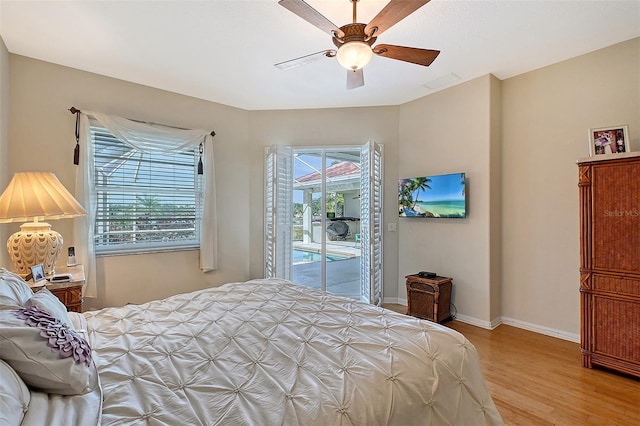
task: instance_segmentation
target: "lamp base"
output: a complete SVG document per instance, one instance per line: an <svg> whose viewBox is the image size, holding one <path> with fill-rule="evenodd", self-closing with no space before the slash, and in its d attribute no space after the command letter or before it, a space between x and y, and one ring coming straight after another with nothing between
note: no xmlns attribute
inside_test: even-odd
<svg viewBox="0 0 640 426"><path fill-rule="evenodd" d="M31 272L30 268L35 265L39 264L43 264L46 275L51 275L55 273L55 267L56 261L63 247L63 238L59 233L51 229L50 224L43 222L32 222L21 225L21 230L10 236L7 242L7 249L10 257L13 262L17 274L24 278Z"/></svg>

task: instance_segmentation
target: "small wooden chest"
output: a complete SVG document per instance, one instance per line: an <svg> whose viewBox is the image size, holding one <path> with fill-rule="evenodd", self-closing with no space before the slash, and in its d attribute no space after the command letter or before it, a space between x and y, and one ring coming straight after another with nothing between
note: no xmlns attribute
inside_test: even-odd
<svg viewBox="0 0 640 426"><path fill-rule="evenodd" d="M406 314L435 322L442 322L451 318L450 308L452 285L452 278L443 277L439 276L431 278L423 278L416 275L408 275L406 277L408 312Z"/></svg>

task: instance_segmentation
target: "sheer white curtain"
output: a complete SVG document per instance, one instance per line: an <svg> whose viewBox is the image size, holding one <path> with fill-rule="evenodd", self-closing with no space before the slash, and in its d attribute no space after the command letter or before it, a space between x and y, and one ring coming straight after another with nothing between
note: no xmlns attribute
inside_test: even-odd
<svg viewBox="0 0 640 426"><path fill-rule="evenodd" d="M93 160L93 146L91 140L88 117L80 113L79 141L80 151L80 157L76 175L75 197L87 211L87 215L74 219L74 244L76 248L76 260L84 266L86 282L83 297L93 298L97 297L94 237L94 226L97 204L97 198L92 196L94 187Z"/></svg>
<svg viewBox="0 0 640 426"><path fill-rule="evenodd" d="M185 130L147 124L96 112L83 111L80 115L79 141L81 156L77 171L76 182L76 198L87 210L87 216L75 219L74 226L76 253L77 260L84 265L86 278L85 297L97 297L97 291L95 264L94 227L97 201L94 190L94 175L93 146L91 142L89 116L93 117L112 133L125 143L142 152L173 152L190 148L197 148L204 140L203 165L204 176L203 183L204 197L200 239L200 269L204 272L217 269L217 229L214 158L213 153L213 138L209 132L204 130Z"/></svg>

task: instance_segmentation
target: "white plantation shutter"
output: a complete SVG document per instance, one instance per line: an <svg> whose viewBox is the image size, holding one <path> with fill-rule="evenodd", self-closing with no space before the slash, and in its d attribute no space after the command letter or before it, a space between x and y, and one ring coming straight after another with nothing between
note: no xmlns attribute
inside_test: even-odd
<svg viewBox="0 0 640 426"><path fill-rule="evenodd" d="M275 262L276 264L275 253L276 249L275 244L275 225L276 221L275 214L275 184L277 168L276 165L276 155L274 147L267 147L265 158L265 196L264 200L265 216L265 245L264 249L265 263L265 271L264 273L266 278L271 278L275 277Z"/></svg>
<svg viewBox="0 0 640 426"><path fill-rule="evenodd" d="M361 263L360 261L361 273L361 285L360 296L362 301L370 303L371 299L371 286L372 278L371 259L370 234L371 230L369 225L371 216L370 206L371 194L371 181L369 172L371 163L370 148L369 144L365 144L361 149L360 210Z"/></svg>
<svg viewBox="0 0 640 426"><path fill-rule="evenodd" d="M372 286L374 297L371 303L379 306L382 304L383 290L383 158L382 145L371 142L372 148L372 166L370 170L374 184L372 189L373 193L372 201L373 219L369 225L373 228L372 237L373 235L373 248L374 278Z"/></svg>
<svg viewBox="0 0 640 426"><path fill-rule="evenodd" d="M360 221L361 227L360 231L362 248L361 261L361 300L377 305L382 305L383 262L382 240L383 236L383 222L382 211L383 201L382 197L383 181L382 146L373 142L369 142L361 148L361 185L360 200L361 214Z"/></svg>
<svg viewBox="0 0 640 426"><path fill-rule="evenodd" d="M293 172L292 151L290 147L275 146L267 148L265 170L265 278L275 277L291 280L292 254Z"/></svg>

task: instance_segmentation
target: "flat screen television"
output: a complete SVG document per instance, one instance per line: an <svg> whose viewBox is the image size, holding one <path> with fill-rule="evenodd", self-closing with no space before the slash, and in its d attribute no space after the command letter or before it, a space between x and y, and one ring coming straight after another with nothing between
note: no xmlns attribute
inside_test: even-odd
<svg viewBox="0 0 640 426"><path fill-rule="evenodd" d="M466 182L465 173L447 174L400 179L398 183L399 217L423 217L446 218L466 218Z"/></svg>

